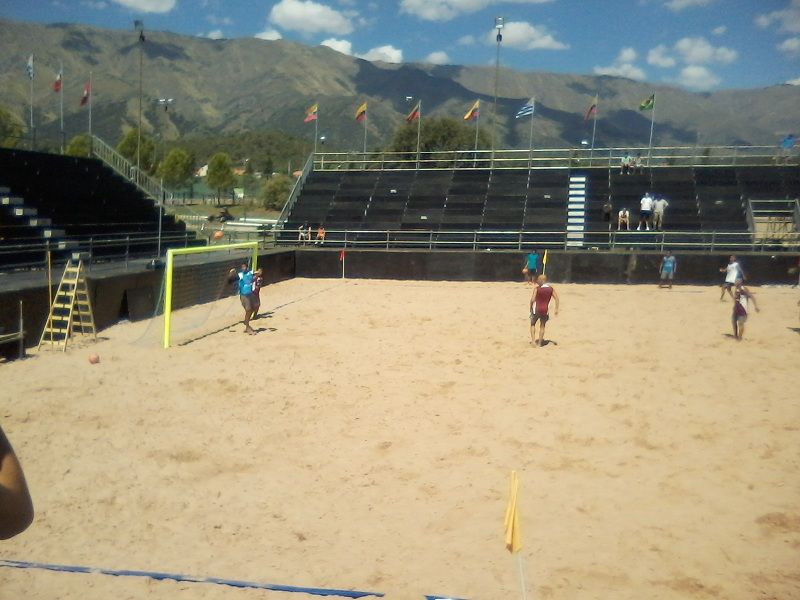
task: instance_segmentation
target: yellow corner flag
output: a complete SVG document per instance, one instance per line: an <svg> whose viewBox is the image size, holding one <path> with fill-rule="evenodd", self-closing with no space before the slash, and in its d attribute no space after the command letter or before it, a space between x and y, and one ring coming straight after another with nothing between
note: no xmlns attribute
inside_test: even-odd
<svg viewBox="0 0 800 600"><path fill-rule="evenodd" d="M519 481L516 471L511 471L511 478L510 496L506 511L504 523L505 529L505 543L507 550L513 554L519 551L522 547L522 541L518 507L517 500L519 488Z"/></svg>
<svg viewBox="0 0 800 600"><path fill-rule="evenodd" d="M542 274L546 274L546 269L548 258L548 251L546 248L542 259L543 270L542 268Z"/></svg>

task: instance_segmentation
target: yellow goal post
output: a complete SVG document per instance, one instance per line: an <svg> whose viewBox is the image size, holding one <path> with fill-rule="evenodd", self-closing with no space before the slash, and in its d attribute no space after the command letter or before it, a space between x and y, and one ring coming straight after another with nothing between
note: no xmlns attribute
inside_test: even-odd
<svg viewBox="0 0 800 600"><path fill-rule="evenodd" d="M207 246L168 249L166 256L164 295L164 319L163 348L169 348L171 341L172 313L174 262L175 256L180 256L200 254L208 254L212 255L221 252L244 249L252 249L251 267L254 271L257 267L259 241L246 242Z"/></svg>

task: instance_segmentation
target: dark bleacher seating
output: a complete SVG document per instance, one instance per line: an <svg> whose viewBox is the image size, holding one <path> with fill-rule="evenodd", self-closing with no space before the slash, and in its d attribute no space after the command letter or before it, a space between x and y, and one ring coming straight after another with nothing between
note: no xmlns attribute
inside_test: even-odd
<svg viewBox="0 0 800 600"><path fill-rule="evenodd" d="M699 213L702 229L710 231L748 231L748 226L743 202L735 169L712 167L699 167L694 170Z"/></svg>
<svg viewBox="0 0 800 600"><path fill-rule="evenodd" d="M669 203L664 219L664 229L671 231L697 231L701 228L693 168L664 168L652 169L651 174L652 190L654 194L665 197Z"/></svg>
<svg viewBox="0 0 800 600"><path fill-rule="evenodd" d="M43 241L42 233L45 229L64 230L63 239L86 243L89 238L130 235L134 236L157 235L159 216L158 207L134 186L97 160L9 149L0 149L0 184L8 186L12 194L23 198L25 207L36 209L38 217L52 220L52 225L45 227L29 227L27 218L12 217L13 223L6 218L11 212L6 206L0 209L7 214L3 217L4 237L27 238L31 241ZM162 234L165 238L186 232L185 225L166 215L162 220ZM119 248L94 248L93 257L121 253ZM137 251L144 255L154 253L156 246L154 242L137 246ZM8 228L14 225L14 233Z"/></svg>

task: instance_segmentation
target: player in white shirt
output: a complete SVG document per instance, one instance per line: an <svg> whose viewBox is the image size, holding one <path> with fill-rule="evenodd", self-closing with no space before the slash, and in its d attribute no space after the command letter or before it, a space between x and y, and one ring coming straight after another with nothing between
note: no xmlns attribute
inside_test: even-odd
<svg viewBox="0 0 800 600"><path fill-rule="evenodd" d="M650 229L650 222L652 217L653 203L653 199L647 191L642 198L640 204L640 218L637 231L641 231L643 222L648 232Z"/></svg>
<svg viewBox="0 0 800 600"><path fill-rule="evenodd" d="M744 273L734 254L729 257L729 264L719 269L722 272L726 273L724 282L721 287L721 291L720 302L724 299L725 292L727 291L731 298L734 299L733 289L736 284L737 279L744 279L745 277Z"/></svg>

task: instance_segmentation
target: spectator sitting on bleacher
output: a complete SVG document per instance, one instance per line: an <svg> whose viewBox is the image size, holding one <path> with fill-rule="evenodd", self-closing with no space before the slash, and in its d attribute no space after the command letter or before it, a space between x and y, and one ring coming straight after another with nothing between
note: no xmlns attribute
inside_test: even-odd
<svg viewBox="0 0 800 600"><path fill-rule="evenodd" d="M653 229L656 230L663 231L663 221L665 209L669 206L668 202L663 196L659 196L653 204Z"/></svg>
<svg viewBox="0 0 800 600"><path fill-rule="evenodd" d="M620 174L630 174L633 164L633 159L627 151L623 157L622 156L621 163L621 169Z"/></svg>
<svg viewBox="0 0 800 600"><path fill-rule="evenodd" d="M633 162L633 172L643 173L644 166L642 157L640 152L636 157Z"/></svg>
<svg viewBox="0 0 800 600"><path fill-rule="evenodd" d="M322 223L319 227L317 232L315 244L320 244L320 245L324 244L325 239L326 235L326 231Z"/></svg>
<svg viewBox="0 0 800 600"><path fill-rule="evenodd" d="M622 230L624 225L625 230L630 231L630 214L627 208L622 208L618 213L618 225L617 229Z"/></svg>

